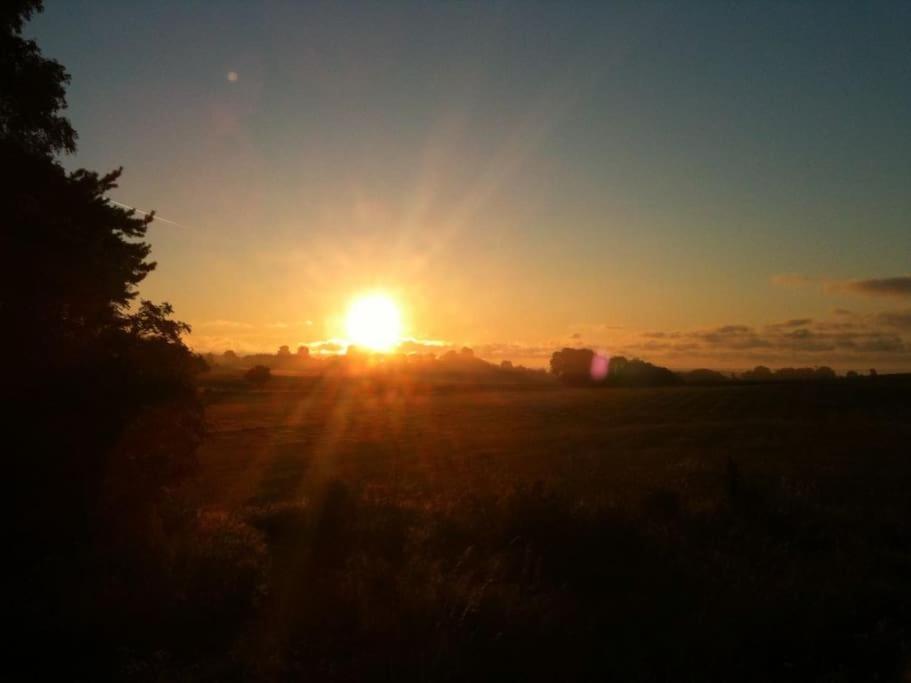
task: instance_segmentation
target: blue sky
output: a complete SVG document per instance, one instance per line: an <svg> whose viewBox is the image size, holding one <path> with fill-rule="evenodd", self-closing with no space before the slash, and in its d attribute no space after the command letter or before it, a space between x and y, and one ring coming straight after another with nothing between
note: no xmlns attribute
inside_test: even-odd
<svg viewBox="0 0 911 683"><path fill-rule="evenodd" d="M180 225L157 223L150 237L159 268L143 288L144 296L169 300L194 327L198 346L269 347L336 337L346 302L360 290L380 287L399 298L412 336L470 344L527 358L570 339L606 348L639 351L679 364L747 364L765 355L772 361L852 363L871 358L899 367L908 362L907 330L877 323L911 308L911 297L848 284L911 273L911 3L519 3L49 2L27 31L71 72L70 116L80 135L80 151L67 165L126 169L115 200L157 212ZM709 347L697 351L643 343L642 333L693 335L729 325L750 326L760 337L781 320L812 318L808 332L823 336L837 309L849 310L862 333L898 336L890 351L862 352L858 338L819 352L777 341L747 349Z"/></svg>

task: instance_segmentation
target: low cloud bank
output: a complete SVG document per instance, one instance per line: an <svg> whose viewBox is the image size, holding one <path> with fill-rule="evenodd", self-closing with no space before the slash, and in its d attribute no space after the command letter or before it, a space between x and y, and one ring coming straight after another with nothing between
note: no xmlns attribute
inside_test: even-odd
<svg viewBox="0 0 911 683"><path fill-rule="evenodd" d="M892 277L842 280L813 277L793 273L775 275L770 279L774 285L782 287L800 287L813 286L818 287L827 294L852 294L872 297L911 298L911 275L896 276Z"/></svg>
<svg viewBox="0 0 911 683"><path fill-rule="evenodd" d="M834 364L845 367L874 361L894 369L911 369L911 343L906 337L911 328L911 311L897 311L874 314L856 314L841 309L822 321L808 318L795 319L759 326L734 324L686 331L651 331L642 333L639 340L632 340L625 345L626 350L665 359L676 359L680 362L715 360L718 367L731 367L751 362L784 363Z"/></svg>
<svg viewBox="0 0 911 683"><path fill-rule="evenodd" d="M877 279L855 280L846 282L843 286L848 291L873 296L906 297L911 297L911 276L903 276L901 277L894 277Z"/></svg>

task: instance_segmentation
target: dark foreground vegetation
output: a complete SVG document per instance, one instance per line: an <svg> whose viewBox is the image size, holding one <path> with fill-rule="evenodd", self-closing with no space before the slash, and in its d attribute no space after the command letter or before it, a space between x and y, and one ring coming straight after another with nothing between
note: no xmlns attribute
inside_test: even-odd
<svg viewBox="0 0 911 683"><path fill-rule="evenodd" d="M773 385L612 390L517 387L476 389L457 385L398 386L380 383L275 377L264 390L225 380L207 386L210 435L202 448L200 477L180 493L204 539L186 558L197 593L186 592L167 627L137 628L118 639L120 664L141 678L367 680L589 680L899 680L908 671L908 629L911 624L911 527L909 521L911 402L908 383Z"/></svg>
<svg viewBox="0 0 911 683"><path fill-rule="evenodd" d="M203 385L208 427L195 476L164 494L144 535L119 541L115 557L95 548L92 565L55 564L65 595L46 595L47 583L26 582L19 599L48 608L43 622L33 625L32 673L64 670L74 679L169 680L590 680L899 680L909 671L908 629L911 624L911 507L907 494L911 481L911 385L903 378L861 383L776 384L634 389L562 388L555 384L513 385L390 382L384 379L273 377L267 384L251 384L238 376L207 379ZM38 508L64 512L52 503Z"/></svg>
<svg viewBox="0 0 911 683"><path fill-rule="evenodd" d="M2 413L9 427L4 449L5 461L8 580L3 606L7 620L6 677L16 680L35 680L52 676L72 680L96 680L126 675L115 663L121 633L162 625L191 574L174 569L182 556L171 544L198 533L193 525L168 517L167 504L174 487L194 471L204 415L194 379L205 364L181 342L189 327L171 318L172 307L139 299L137 287L154 268L144 236L152 219L111 203L107 198L121 171L100 174L87 170L66 171L58 156L75 151L77 134L63 114L68 76L61 65L44 57L35 42L23 37L23 25L42 5L34 0L7 0L0 10L0 218L4 266L0 271L0 315L3 321L1 356L5 359Z"/></svg>

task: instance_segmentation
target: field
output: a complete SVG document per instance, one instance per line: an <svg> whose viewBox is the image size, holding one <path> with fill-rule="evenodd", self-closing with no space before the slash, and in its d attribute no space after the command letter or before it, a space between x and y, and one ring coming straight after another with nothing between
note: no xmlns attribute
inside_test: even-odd
<svg viewBox="0 0 911 683"><path fill-rule="evenodd" d="M904 380L637 389L566 388L545 382L517 385L277 377L260 389L212 378L206 388L208 435L200 452L201 472L183 493L211 531L211 570L204 579L221 586L209 607L199 610L201 628L221 627L232 642L229 658L217 647L192 669L199 678L220 678L229 671L265 680L292 676L317 680L611 679L626 680L899 680L907 669L911 607L911 391Z"/></svg>

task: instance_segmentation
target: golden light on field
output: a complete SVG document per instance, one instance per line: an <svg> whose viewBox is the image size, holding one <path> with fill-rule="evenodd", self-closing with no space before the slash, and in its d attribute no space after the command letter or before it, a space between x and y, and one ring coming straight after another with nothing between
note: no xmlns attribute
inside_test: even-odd
<svg viewBox="0 0 911 683"><path fill-rule="evenodd" d="M353 345L381 352L390 351L400 343L402 332L401 316L398 306L389 296L378 292L357 297L352 303L346 317L346 329L348 341Z"/></svg>

